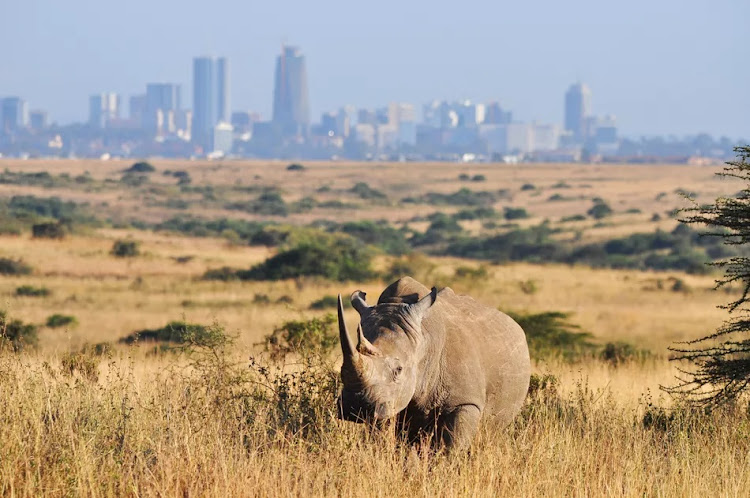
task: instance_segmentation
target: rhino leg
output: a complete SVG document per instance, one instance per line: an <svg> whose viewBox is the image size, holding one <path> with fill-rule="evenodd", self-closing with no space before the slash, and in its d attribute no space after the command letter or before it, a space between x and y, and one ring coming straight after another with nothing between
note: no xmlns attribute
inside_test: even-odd
<svg viewBox="0 0 750 498"><path fill-rule="evenodd" d="M472 441L478 429L481 413L478 407L473 405L462 405L451 411L441 416L440 425L438 428L438 440L448 452L450 452L468 447Z"/></svg>

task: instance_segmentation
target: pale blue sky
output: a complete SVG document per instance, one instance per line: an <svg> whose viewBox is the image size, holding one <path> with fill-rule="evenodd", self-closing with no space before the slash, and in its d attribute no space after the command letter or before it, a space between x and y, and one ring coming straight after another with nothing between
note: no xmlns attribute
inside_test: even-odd
<svg viewBox="0 0 750 498"><path fill-rule="evenodd" d="M0 96L19 95L28 99L31 108L49 109L52 119L62 123L86 119L88 94L111 90L127 95L144 92L147 81L173 81L183 83L183 103L191 106L191 57L206 54L225 55L231 63L232 108L270 113L275 58L283 40L301 47L306 55L313 117L344 104L372 107L396 100L421 104L433 99L500 100L521 119L562 123L563 94L569 84L579 79L591 86L595 114L615 114L624 135L708 133L750 138L750 0L630 0L622 3L603 0L461 0L380 0L374 3L346 0L289 1L183 0L130 0L126 3L103 0L0 0Z"/></svg>

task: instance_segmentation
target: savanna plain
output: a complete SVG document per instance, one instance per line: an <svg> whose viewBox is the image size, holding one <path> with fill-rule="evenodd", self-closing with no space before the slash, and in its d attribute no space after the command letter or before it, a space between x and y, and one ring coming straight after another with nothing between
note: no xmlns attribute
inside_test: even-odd
<svg viewBox="0 0 750 498"><path fill-rule="evenodd" d="M674 385L681 365L670 360L668 346L709 334L728 317L722 305L740 296L738 287L713 288L719 274L704 262L734 256L733 250L679 222L679 211L745 188L739 181L714 175L722 166L672 165L467 164L231 161L174 161L12 160L0 160L0 468L0 494L6 496L747 496L750 488L750 413L746 399L724 408L700 409L659 389ZM446 455L403 445L394 433L336 420L335 408L340 360L335 315L335 296L363 289L372 303L388 283L407 274L427 285L448 286L513 316L527 331L534 373L525 408L509 427L484 426L468 453ZM347 320L354 325L357 313L347 305Z"/></svg>

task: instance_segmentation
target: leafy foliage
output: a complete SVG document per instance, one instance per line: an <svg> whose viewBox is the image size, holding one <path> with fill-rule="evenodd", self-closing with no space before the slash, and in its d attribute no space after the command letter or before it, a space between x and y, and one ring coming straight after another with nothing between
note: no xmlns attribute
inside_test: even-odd
<svg viewBox="0 0 750 498"><path fill-rule="evenodd" d="M209 339L212 332L212 328L203 325L187 323L183 321L174 321L169 323L165 326L157 329L145 329L131 333L127 336L120 339L119 343L132 344L138 342L162 342L178 344L183 344L198 341L204 341Z"/></svg>
<svg viewBox="0 0 750 498"><path fill-rule="evenodd" d="M750 259L742 254L713 264L724 270L724 277L717 281L716 289L735 283L741 284L743 291L739 298L722 307L730 313L730 318L714 332L703 337L670 348L675 354L673 360L687 361L693 365L692 370L682 370L683 374L678 385L665 388L668 392L683 394L695 403L708 405L719 404L735 400L750 388L750 299ZM744 181L747 185L734 196L718 198L713 204L698 207L688 211L694 213L682 221L705 225L709 231L704 236L721 241L726 246L746 246L750 240L750 146L736 147L737 159L729 162L719 176L736 178Z"/></svg>
<svg viewBox="0 0 750 498"><path fill-rule="evenodd" d="M140 255L139 246L139 242L132 240L118 240L114 242L114 243L112 248L110 252L113 256L120 257L134 257Z"/></svg>
<svg viewBox="0 0 750 498"><path fill-rule="evenodd" d="M591 334L580 330L580 326L572 323L568 320L569 314L556 311L549 311L540 313L508 313L523 329L526 334L531 357L537 359L547 357L561 357L566 360L576 360L585 355L591 355L597 347L591 340Z"/></svg>
<svg viewBox="0 0 750 498"><path fill-rule="evenodd" d="M280 280L301 277L321 277L336 281L357 280L366 280L372 278L375 274L371 267L373 251L358 240L344 235L325 235L302 241L282 251L263 262L247 270L235 270L233 274L231 269L210 270L204 274L204 279L219 279L226 280L234 278L241 280Z"/></svg>
<svg viewBox="0 0 750 498"><path fill-rule="evenodd" d="M266 351L270 352L272 359L276 360L283 359L286 355L294 353L306 356L313 354L328 354L338 343L338 336L332 327L337 318L332 314L328 314L322 317L305 320L295 320L286 322L281 326L265 337L263 343Z"/></svg>
<svg viewBox="0 0 750 498"><path fill-rule="evenodd" d="M125 170L123 171L126 173L150 173L156 171L155 167L149 163L145 161L141 161L135 163Z"/></svg>
<svg viewBox="0 0 750 498"><path fill-rule="evenodd" d="M37 332L37 327L32 324L27 324L17 319L11 320L8 316L6 311L0 309L0 348L9 347L14 351L19 352L28 347L36 347L38 341Z"/></svg>
<svg viewBox="0 0 750 498"><path fill-rule="evenodd" d="M16 260L8 258L0 258L0 275L26 275L31 273L32 269L29 265L25 263L20 259Z"/></svg>
<svg viewBox="0 0 750 498"><path fill-rule="evenodd" d="M56 328L75 325L77 323L77 319L73 316L69 315L57 314L53 314L48 317L46 321L46 326L52 328Z"/></svg>
<svg viewBox="0 0 750 498"><path fill-rule="evenodd" d="M37 297L45 297L50 295L51 293L49 289L45 287L36 287L29 285L24 285L17 287L15 292L16 296Z"/></svg>

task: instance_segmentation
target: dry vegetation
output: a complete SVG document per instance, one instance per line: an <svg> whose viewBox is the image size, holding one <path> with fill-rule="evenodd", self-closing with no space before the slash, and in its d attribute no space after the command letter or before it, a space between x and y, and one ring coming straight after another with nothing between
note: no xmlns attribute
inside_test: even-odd
<svg viewBox="0 0 750 498"><path fill-rule="evenodd" d="M39 326L39 347L19 353L0 348L0 494L7 496L69 495L78 496L318 496L671 496L744 496L750 484L750 420L746 404L710 413L695 411L661 394L658 386L671 383L676 369L667 360L665 348L674 341L698 337L722 323L724 312L715 308L731 296L713 290L714 276L520 263L498 265L451 258L430 258L419 265L417 279L449 286L502 310L521 312L563 311L597 342L625 341L654 355L616 365L593 357L572 363L553 358L535 359L535 372L548 382L530 396L523 413L510 428L485 427L469 454L447 457L405 448L389 432L379 433L333 419L331 400L336 388L336 358L297 357L286 371L274 369L256 344L285 321L323 316L327 311L309 308L319 298L362 288L373 299L384 286L383 280L339 283L312 277L273 282L201 281L204 271L224 266L246 268L271 256L274 249L233 243L225 238L201 238L112 227L83 229L63 240L32 239L29 234L0 236L0 258L22 259L34 269L30 275L0 276L0 307L11 316ZM234 186L258 183L280 186L291 201L308 195L362 204L360 209L316 210L287 216L285 222L301 224L314 219L386 218L397 224L436 211L435 206L398 203L399 198L431 192L510 189L513 199L496 204L525 207L533 216L523 224L587 212L593 197L606 198L617 214L601 227L592 219L575 222L586 239L597 240L676 224L664 213L685 204L675 189L697 192L700 203L739 188L713 178L714 168L678 166L507 166L306 164L305 171L286 172L286 164L250 163L209 164L156 162L157 169L188 170L194 185ZM144 202L144 191L103 182L120 177L126 163L4 161L0 169L77 176L87 171L98 184L57 188L0 184L0 198L23 193L86 201L113 220L138 219L158 221L174 216L170 209ZM212 333L188 346L164 351L145 343L129 346L116 342L134 331L157 328L176 320L209 325ZM363 179L395 201L387 204L369 203L341 193ZM265 217L196 204L182 210L207 217ZM109 253L115 240L139 241L139 256L121 259ZM76 322L55 328L44 325L53 314L71 315ZM487 181L468 184L456 178L467 169ZM171 188L175 179L152 173L152 182ZM21 286L49 291L30 296L16 293ZM374 267L386 268L394 257L380 254ZM557 192L573 200L547 202ZM649 221L655 211L663 215L659 222Z"/></svg>

